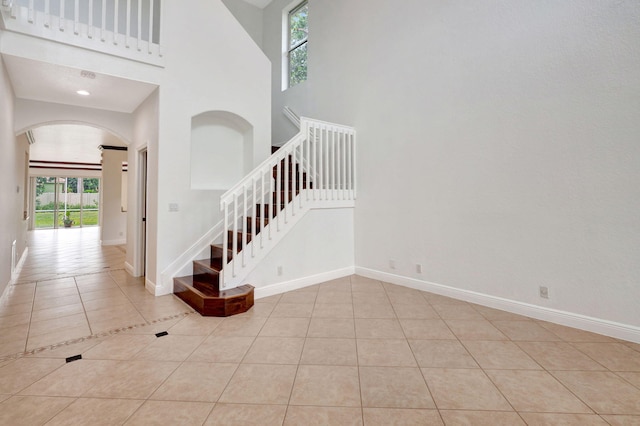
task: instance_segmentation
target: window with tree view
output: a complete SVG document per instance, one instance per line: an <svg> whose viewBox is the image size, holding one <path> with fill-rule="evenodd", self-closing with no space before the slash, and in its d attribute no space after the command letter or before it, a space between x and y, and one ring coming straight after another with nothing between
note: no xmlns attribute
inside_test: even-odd
<svg viewBox="0 0 640 426"><path fill-rule="evenodd" d="M289 37L287 58L288 62L289 87L293 86L307 79L307 52L308 30L308 3L304 1L289 12L288 19L288 33Z"/></svg>

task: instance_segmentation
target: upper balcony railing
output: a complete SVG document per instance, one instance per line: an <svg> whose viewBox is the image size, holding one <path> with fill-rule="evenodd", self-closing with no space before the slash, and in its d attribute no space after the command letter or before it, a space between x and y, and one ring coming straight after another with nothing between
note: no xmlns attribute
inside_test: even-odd
<svg viewBox="0 0 640 426"><path fill-rule="evenodd" d="M20 33L127 58L159 66L163 65L161 42L162 16L162 0L2 0L1 7L2 26L4 30Z"/></svg>

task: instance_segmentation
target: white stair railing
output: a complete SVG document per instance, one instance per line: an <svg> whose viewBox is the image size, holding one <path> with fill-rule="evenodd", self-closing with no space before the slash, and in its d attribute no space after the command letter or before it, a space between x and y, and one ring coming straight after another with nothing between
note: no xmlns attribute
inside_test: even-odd
<svg viewBox="0 0 640 426"><path fill-rule="evenodd" d="M157 65L162 65L162 52L160 44L161 16L161 0L3 0L0 8L2 21L6 30L52 40L63 43L117 55Z"/></svg>
<svg viewBox="0 0 640 426"><path fill-rule="evenodd" d="M353 207L356 196L356 131L350 127L309 119L302 117L300 132L221 197L224 227L222 244L224 249L222 256L221 289L230 289L242 284L244 278L310 208Z"/></svg>

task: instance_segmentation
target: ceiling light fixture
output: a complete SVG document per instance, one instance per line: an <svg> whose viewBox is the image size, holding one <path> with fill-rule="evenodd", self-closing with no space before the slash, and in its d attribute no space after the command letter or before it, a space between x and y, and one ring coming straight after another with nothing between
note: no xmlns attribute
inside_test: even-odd
<svg viewBox="0 0 640 426"><path fill-rule="evenodd" d="M89 96L90 94L91 93L85 90L78 90L76 93L82 96Z"/></svg>

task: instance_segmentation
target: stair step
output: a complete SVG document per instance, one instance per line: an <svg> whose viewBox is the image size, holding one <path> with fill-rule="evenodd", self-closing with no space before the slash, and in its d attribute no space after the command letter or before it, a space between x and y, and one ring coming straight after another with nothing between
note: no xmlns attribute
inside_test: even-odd
<svg viewBox="0 0 640 426"><path fill-rule="evenodd" d="M218 277L220 271L222 270L222 258L211 258L211 257L207 259L195 260L193 262L193 274L210 274Z"/></svg>
<svg viewBox="0 0 640 426"><path fill-rule="evenodd" d="M189 276L174 278L174 294L185 302L203 316L212 316L225 317L245 312L253 306L254 302L254 287L248 284L233 289L225 290L219 290L209 285L205 282L200 281L201 277L199 274L194 276Z"/></svg>
<svg viewBox="0 0 640 426"><path fill-rule="evenodd" d="M212 244L211 247L211 258L218 259L220 259L220 265L222 262L222 258L224 249L222 245L223 244ZM233 257L233 251L228 249L227 250L227 261L230 261Z"/></svg>

